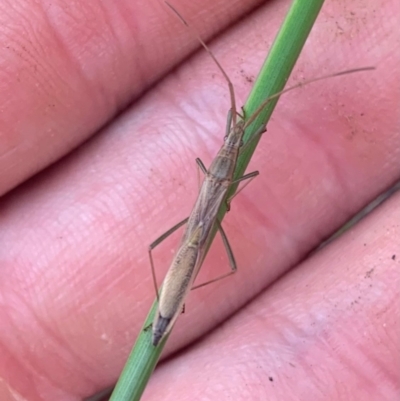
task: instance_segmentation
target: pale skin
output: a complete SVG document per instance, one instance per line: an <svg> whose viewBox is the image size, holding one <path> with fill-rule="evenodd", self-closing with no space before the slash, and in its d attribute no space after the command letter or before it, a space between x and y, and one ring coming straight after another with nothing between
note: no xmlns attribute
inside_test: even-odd
<svg viewBox="0 0 400 401"><path fill-rule="evenodd" d="M0 150L1 193L6 194L0 204L0 394L5 401L13 400L11 392L31 400L78 400L114 383L155 296L147 256L148 244L188 214L197 195L196 156L207 165L222 142L229 101L227 86L205 52L185 64L120 117L115 113L185 57L185 53L199 44L159 2L135 6L127 1L102 9L88 1L84 12L71 8L64 12L55 2L42 13L28 8L17 11L0 1L1 21L12 21L9 31L0 23L1 40L9 46L2 51ZM397 1L381 2L378 13L374 2L347 2L346 8L328 1L305 49L293 79L375 64L379 70L315 84L282 98L250 169L261 173L233 202L224 226L235 254L239 270L235 276L191 293L165 352L185 351L161 366L148 387L145 400L214 399L259 399L280 400L395 399L399 394L399 277L400 196L395 196L344 237L294 270L295 266L323 239L368 201L400 177L398 99ZM205 39L218 27L231 27L211 46L233 80L240 107L283 16L287 2L274 2L260 9L249 20L240 17L253 6L213 0L211 17L197 19L196 27ZM206 281L230 270L220 241L214 244L215 249L204 265L199 280ZM164 274L179 237L156 250L158 278ZM196 21L198 9L178 0L175 4L189 21ZM61 162L27 183L27 178L57 159ZM93 139L61 161L63 155L93 135ZM150 27L140 18L151 18L155 25ZM243 19L239 26L226 18ZM111 123L106 130L97 132L104 123ZM207 1L203 1L203 15L207 15ZM32 26L41 28L29 35ZM230 3L230 13L223 11Z"/></svg>

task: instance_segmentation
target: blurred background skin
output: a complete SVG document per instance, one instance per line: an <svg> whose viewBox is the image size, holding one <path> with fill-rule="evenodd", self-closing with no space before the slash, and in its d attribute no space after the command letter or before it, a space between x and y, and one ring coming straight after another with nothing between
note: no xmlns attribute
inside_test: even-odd
<svg viewBox="0 0 400 401"><path fill-rule="evenodd" d="M200 157L207 167L222 142L229 100L226 84L205 51L185 59L199 44L161 2L12 2L0 1L1 72L0 159L0 344L0 400L81 400L115 382L154 297L147 254L147 245L190 212L197 193L195 157ZM375 65L378 70L320 82L282 97L249 169L262 174L235 199L224 224L240 268L236 276L192 293L166 348L169 358L156 372L145 395L145 400L168 399L259 399L368 400L392 400L399 396L399 244L400 199L398 193L338 240L298 266L304 257L364 206L400 179L398 1L326 2L289 83L349 68ZM204 1L198 4L177 0L173 2L205 40L222 32L210 45L234 83L238 105L243 103L289 5L289 1L256 2ZM228 266L222 245L217 239L198 280L205 281L226 271ZM156 257L159 281L164 275L178 240L178 235L159 247Z"/></svg>

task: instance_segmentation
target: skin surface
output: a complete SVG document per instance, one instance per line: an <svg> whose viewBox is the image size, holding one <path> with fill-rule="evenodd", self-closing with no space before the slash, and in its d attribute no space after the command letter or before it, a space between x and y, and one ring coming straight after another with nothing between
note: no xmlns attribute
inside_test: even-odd
<svg viewBox="0 0 400 401"><path fill-rule="evenodd" d="M147 251L148 244L189 214L197 193L195 156L208 166L222 142L229 99L226 83L204 51L184 60L199 44L160 1L46 2L0 1L0 36L3 46L0 58L0 185L2 196L0 209L0 400L77 401L114 384L154 297ZM308 253L372 199L400 179L398 1L327 1L289 83L344 69L375 65L378 70L316 83L282 97L249 169L262 173L235 200L223 224L240 269L235 276L190 293L184 316L179 317L166 350L166 358L156 371L143 400L167 400L394 400L400 396L399 326L400 198L398 193L334 243L303 262ZM222 32L210 45L234 83L239 106L243 103L290 2L272 0L256 10L257 1L202 1L199 5L177 0L173 2L205 40ZM229 266L220 240L216 240L199 276L199 283L224 274ZM180 237L172 236L156 250L155 261L160 282L169 264Z"/></svg>

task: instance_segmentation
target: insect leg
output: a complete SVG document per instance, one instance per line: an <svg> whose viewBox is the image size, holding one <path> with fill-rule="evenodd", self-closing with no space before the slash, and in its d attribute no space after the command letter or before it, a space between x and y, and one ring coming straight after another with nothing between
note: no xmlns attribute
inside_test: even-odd
<svg viewBox="0 0 400 401"><path fill-rule="evenodd" d="M156 277L155 272L153 259L152 254L152 250L168 237L170 235L182 226L187 223L188 219L189 218L186 218L174 226L158 238L152 243L149 246L148 250L150 262L152 273L153 282L157 297L157 300L159 300L159 294Z"/></svg>
<svg viewBox="0 0 400 401"><path fill-rule="evenodd" d="M192 290L202 287L220 280L229 276L233 274L237 271L237 267L233 252L228 240L228 239L222 227L220 222L217 220L216 221L217 228L220 234L227 253L228 258L231 271L216 278L198 285L192 287Z"/></svg>
<svg viewBox="0 0 400 401"><path fill-rule="evenodd" d="M259 171L256 171L249 173L232 182L231 185L237 184L238 183L242 181L249 180L239 189L230 197L226 200L226 203L227 211L230 211L230 204L234 197L238 195L255 177L259 175Z"/></svg>

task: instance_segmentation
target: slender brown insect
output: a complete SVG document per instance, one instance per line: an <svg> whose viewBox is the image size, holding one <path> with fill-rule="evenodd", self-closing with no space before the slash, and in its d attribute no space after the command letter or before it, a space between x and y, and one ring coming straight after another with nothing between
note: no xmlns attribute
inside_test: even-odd
<svg viewBox="0 0 400 401"><path fill-rule="evenodd" d="M231 99L231 110L228 117L225 142L212 163L208 171L200 159L195 159L198 165L205 175L198 197L189 218L182 221L150 245L149 252L155 287L157 288L151 251L169 235L184 224L187 224L181 243L168 272L164 280L163 286L158 300L159 304L153 324L153 335L152 341L155 346L171 329L182 310L186 295L191 289L205 256L207 242L215 224L220 232L227 251L231 267L231 272L214 280L224 277L236 271L236 263L227 238L220 224L217 220L217 213L225 199L231 185L256 176L258 172L248 174L233 182L233 176L244 132L245 121L236 122L237 116L233 86L227 75L205 43L198 37L199 41L211 56L226 79L229 87ZM181 16L170 4L166 3L187 27L188 25ZM229 210L229 201L227 205Z"/></svg>
<svg viewBox="0 0 400 401"><path fill-rule="evenodd" d="M228 210L231 199L226 199L229 188L241 181L253 178L258 175L258 171L247 174L234 181L233 177L245 130L257 117L269 102L287 91L318 80L371 68L364 68L342 72L304 82L282 91L265 100L249 119L238 121L233 86L227 75L210 50L200 37L196 34L199 41L215 62L228 83L231 100L231 109L229 113L224 143L208 170L204 166L200 159L195 159L198 165L205 175L198 197L189 217L174 226L149 246L149 254L152 270L154 285L156 289L158 300L158 306L152 326L152 344L156 346L169 333L182 310L186 296L191 289L205 257L207 244L215 225L220 233L227 252L231 268L230 272L211 281L202 284L196 288L218 280L234 273L237 269L235 259L227 238L217 217L218 212L224 201ZM182 240L165 278L160 295L158 292L152 256L152 250L167 237L186 223L187 224ZM170 4L166 3L187 27L188 25L183 18ZM256 132L255 136L260 135L265 131L265 125Z"/></svg>
<svg viewBox="0 0 400 401"><path fill-rule="evenodd" d="M228 127L229 132L221 149L207 171L200 159L196 159L199 167L206 174L197 199L189 218L175 226L154 243L150 245L149 253L152 266L151 250L167 236L187 222L186 228L179 248L164 281L160 295L158 309L153 324L153 344L157 345L161 338L169 332L182 309L186 295L191 289L205 256L206 245L215 223L220 232L227 251L231 267L231 272L212 281L215 281L236 271L236 264L229 243L220 223L217 219L217 213L225 199L230 186L240 181L255 177L258 172L248 174L233 182L233 176L244 132L244 125L243 120L230 128L231 124L229 117ZM229 209L229 200L226 205Z"/></svg>

